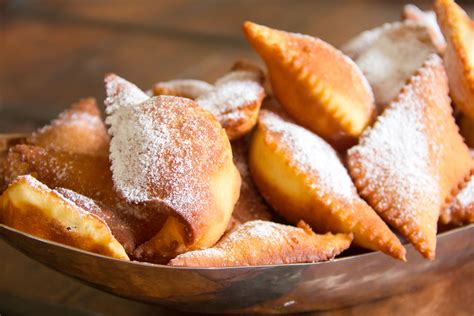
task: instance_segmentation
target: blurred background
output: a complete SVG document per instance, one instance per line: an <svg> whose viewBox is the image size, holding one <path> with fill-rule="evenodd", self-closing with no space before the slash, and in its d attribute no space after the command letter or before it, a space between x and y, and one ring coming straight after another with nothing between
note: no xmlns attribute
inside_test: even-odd
<svg viewBox="0 0 474 316"><path fill-rule="evenodd" d="M314 1L304 0L247 0L243 1L209 0L190 1L186 0L157 1L153 0L0 0L0 133L13 132L28 132L46 123L79 98L93 96L102 104L104 97L103 78L105 73L113 71L147 90L157 81L181 78L192 78L213 81L227 70L236 59L243 58L260 61L245 40L241 31L242 21L249 20L280 29L314 35L338 46L360 32L400 18L403 5L411 2L423 9L429 9L432 1L344 0ZM0 314L98 315L102 314L125 315L140 315L159 314L156 308L122 299L100 292L42 266L0 241ZM435 310L437 315L451 315L472 303L472 284L473 264L461 271L455 271L433 287L356 307L322 314L327 315L409 314L432 315ZM474 12L474 1L458 1L473 18ZM162 315L179 315L165 310Z"/></svg>
<svg viewBox="0 0 474 316"><path fill-rule="evenodd" d="M94 96L102 103L104 96L102 80L105 73L113 71L147 90L156 81L180 78L194 78L212 81L227 70L237 58L258 59L245 40L241 32L242 21L249 20L290 31L305 33L319 37L337 46L361 31L390 21L399 20L403 5L408 1L344 0L318 1L262 0L229 1L207 0L194 1L182 0L157 1L153 0L130 1L116 0L0 0L0 132L18 132L29 131L47 122L63 109L81 97ZM410 1L425 9L429 8L432 1ZM474 6L473 1L458 1L472 13Z"/></svg>

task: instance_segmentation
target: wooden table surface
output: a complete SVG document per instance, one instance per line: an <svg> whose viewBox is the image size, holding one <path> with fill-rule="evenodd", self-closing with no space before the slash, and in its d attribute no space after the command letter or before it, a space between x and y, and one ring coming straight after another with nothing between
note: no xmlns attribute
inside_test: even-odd
<svg viewBox="0 0 474 316"><path fill-rule="evenodd" d="M24 1L0 0L0 132L26 132L44 124L71 103L82 97L95 96L101 104L104 97L102 81L105 73L114 72L136 83L145 90L157 81L179 78L194 78L212 81L226 70L238 58L258 59L242 37L240 26L244 20L250 20L278 28L318 36L337 46L358 32L399 18L404 1L345 1L341 0L321 1L262 0L258 1L196 1L176 0L172 1L72 0L36 0ZM162 310L156 307L129 301L100 292L42 266L0 242L0 315L32 314L73 315L181 315L176 312ZM321 313L321 315L404 315L408 314L431 315L474 315L474 263L470 262L446 275L438 282L413 292L351 308ZM471 1L464 1L463 5L472 16L474 6ZM415 1L422 7L429 7L429 1Z"/></svg>

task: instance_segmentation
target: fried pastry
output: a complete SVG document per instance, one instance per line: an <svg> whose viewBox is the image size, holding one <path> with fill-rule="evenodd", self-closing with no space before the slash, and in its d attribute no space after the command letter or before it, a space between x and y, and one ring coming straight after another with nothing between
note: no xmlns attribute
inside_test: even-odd
<svg viewBox="0 0 474 316"><path fill-rule="evenodd" d="M438 51L438 53L443 54L446 48L446 42L438 24L435 12L433 11L424 11L420 10L417 6L412 4L409 4L404 6L402 14L402 18L405 20L408 20L416 22L426 27L430 35L432 40L436 47Z"/></svg>
<svg viewBox="0 0 474 316"><path fill-rule="evenodd" d="M248 22L243 25L244 32L249 42L266 63L273 92L284 108L297 122L321 136L337 148L344 149L356 143L357 138L372 121L375 110L373 94L368 83L357 66L352 60L330 45L319 39L304 35L285 32Z"/></svg>
<svg viewBox="0 0 474 316"><path fill-rule="evenodd" d="M19 176L0 197L0 223L33 235L42 238L111 257L128 260L128 256L122 246L113 235L106 223L94 214L89 212L73 203L57 191L51 190L46 186L30 176Z"/></svg>
<svg viewBox="0 0 474 316"><path fill-rule="evenodd" d="M474 23L460 7L452 0L435 0L435 9L440 26L447 42L447 47L444 56L444 61L449 80L450 94L456 106L472 120L474 120Z"/></svg>
<svg viewBox="0 0 474 316"><path fill-rule="evenodd" d="M106 109L106 114L111 115L116 109L124 107L133 106L140 103L144 102L150 98L145 92L132 83L120 77L115 74L107 74L104 79L105 86L106 92L106 98L104 102Z"/></svg>
<svg viewBox="0 0 474 316"><path fill-rule="evenodd" d="M254 220L271 220L272 218L269 207L265 202L256 187L250 174L248 163L248 154L250 138L245 137L232 143L232 148L234 163L239 171L242 181L240 191L240 196L234 208L231 219L227 228L228 231L237 226L246 222Z"/></svg>
<svg viewBox="0 0 474 316"><path fill-rule="evenodd" d="M27 138L26 143L57 151L75 154L86 154L108 156L109 139L106 128L94 98L89 98L80 100L62 113L48 125L40 129Z"/></svg>
<svg viewBox="0 0 474 316"><path fill-rule="evenodd" d="M453 117L448 94L447 78L441 59L436 55L432 55L412 77L402 89L399 95L378 118L373 128L367 130L362 137L358 146L350 149L348 153L348 166L351 174L360 193L377 212L393 227L409 240L424 257L432 260L435 256L437 224L440 211L469 174L472 164L468 148L463 142Z"/></svg>
<svg viewBox="0 0 474 316"><path fill-rule="evenodd" d="M237 62L229 73L218 79L215 83L214 87L211 91L196 98L196 102L198 105L214 114L218 120L225 129L228 136L231 141L240 138L249 132L255 126L260 108L265 95L264 84L264 76L262 71L257 67L253 67L241 62Z"/></svg>
<svg viewBox="0 0 474 316"><path fill-rule="evenodd" d="M371 46L359 55L355 61L365 75L372 87L379 113L395 98L408 79L416 72L431 54L436 53L436 48L433 43L429 34L425 27L416 23L405 22L399 24L395 27L390 27L385 29Z"/></svg>
<svg viewBox="0 0 474 316"><path fill-rule="evenodd" d="M178 79L164 82L159 82L153 86L153 95L157 96L162 95L169 95L174 96L185 97L191 99L196 99L202 95L209 93L214 89L213 85L201 80L187 79Z"/></svg>
<svg viewBox="0 0 474 316"><path fill-rule="evenodd" d="M199 107L195 102L189 99L171 96L157 96L135 106L108 104L114 111L107 109L111 140L110 146L113 181L116 189L128 202L144 205L158 214L167 214L167 219L159 232L135 251L135 256L142 260L157 262L168 260L183 252L213 246L222 236L226 228L240 191L240 175L233 162L230 144L225 132L212 114Z"/></svg>
<svg viewBox="0 0 474 316"><path fill-rule="evenodd" d="M466 143L470 148L474 148L474 121L465 115L461 115L460 122L459 122L461 134L464 138Z"/></svg>
<svg viewBox="0 0 474 316"><path fill-rule="evenodd" d="M297 227L279 224L273 222L256 220L245 223L226 235L213 247L208 249L193 251L183 254L170 261L169 265L187 267L220 267L243 266L318 262L332 259L350 246L352 239L352 234L334 234L316 235L305 222L300 222Z"/></svg>
<svg viewBox="0 0 474 316"><path fill-rule="evenodd" d="M474 173L468 182L462 190L457 194L455 198L450 205L441 212L440 220L442 224L448 224L461 225L465 224L474 223Z"/></svg>
<svg viewBox="0 0 474 316"><path fill-rule="evenodd" d="M262 194L275 210L292 223L302 220L308 223L319 233L333 232L354 234L354 242L362 247L374 250L379 250L401 260L405 260L405 249L397 238L370 206L357 195L356 189L347 171L340 160L336 152L330 145L313 133L268 111L262 110L260 115L257 129L252 139L249 162L252 176L257 186Z"/></svg>

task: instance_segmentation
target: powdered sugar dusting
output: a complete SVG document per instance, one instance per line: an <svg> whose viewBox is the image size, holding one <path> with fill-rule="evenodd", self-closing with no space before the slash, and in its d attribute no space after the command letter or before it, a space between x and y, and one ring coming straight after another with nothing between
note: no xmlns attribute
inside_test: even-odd
<svg viewBox="0 0 474 316"><path fill-rule="evenodd" d="M420 10L417 6L412 4L409 4L404 6L403 12L405 19L412 20L417 22L425 26L429 31L433 41L436 45L439 51L443 52L446 46L446 42L437 21L436 15L434 11L424 11Z"/></svg>
<svg viewBox="0 0 474 316"><path fill-rule="evenodd" d="M130 202L162 201L177 211L182 212L184 217L193 215L186 213L191 209L196 209L207 199L203 194L208 194L206 178L198 175L208 173L220 167L224 158L229 158L215 151L222 149L217 137L220 136L221 130L217 123L209 119L204 111L197 109L191 100L177 97L162 96L152 98L138 105L131 107L123 107L116 110L109 117L112 124L109 130L112 136L110 157L112 162L113 179L117 190ZM214 151L208 149L212 144Z"/></svg>
<svg viewBox="0 0 474 316"><path fill-rule="evenodd" d="M260 73L256 71L237 70L231 72L217 81L213 90L203 95L196 99L198 105L214 114L222 122L223 119L237 119L245 116L245 113L240 112L241 108L259 101L264 97L264 89L261 82Z"/></svg>
<svg viewBox="0 0 474 316"><path fill-rule="evenodd" d="M316 179L313 188L317 193L333 195L346 200L351 201L357 194L353 183L347 171L341 162L335 150L328 144L318 136L300 126L284 120L274 113L267 111L261 111L260 121L270 133L274 137L280 137L279 143L290 153L292 161L301 172L308 174Z"/></svg>
<svg viewBox="0 0 474 316"><path fill-rule="evenodd" d="M424 201L426 209L440 208L440 191L438 175L434 172L430 165L432 158L431 153L437 155L440 149L437 144L431 142L426 128L425 121L430 119L426 117L427 100L420 96L426 97L426 93L420 91L422 84L418 84L422 77L427 78L431 76L430 67L435 63L442 63L438 56L432 56L418 76L411 79L411 86L403 91L396 102L392 103L379 118L373 128L366 131L362 137L359 145L352 148L348 152L350 161L354 155L362 162L364 169L363 174L368 180L369 191L378 191L378 197L382 199L375 207L378 211L385 211L389 206L403 211L403 216L412 221L416 222L419 209L420 201ZM361 170L355 169L354 173L359 174Z"/></svg>
<svg viewBox="0 0 474 316"><path fill-rule="evenodd" d="M106 114L112 114L116 110L121 107L133 106L142 102L150 98L149 96L135 85L120 77L114 74L110 74L106 76L105 81L106 93L107 97L104 102L106 106Z"/></svg>

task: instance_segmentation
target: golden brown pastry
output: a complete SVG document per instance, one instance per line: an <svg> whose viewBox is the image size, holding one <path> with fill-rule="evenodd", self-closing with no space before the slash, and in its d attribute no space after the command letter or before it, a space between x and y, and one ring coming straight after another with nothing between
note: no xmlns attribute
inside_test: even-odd
<svg viewBox="0 0 474 316"><path fill-rule="evenodd" d="M232 143L232 148L234 163L239 171L242 180L239 198L234 208L231 219L227 228L228 231L237 226L246 222L254 220L272 220L272 215L268 205L266 204L255 185L251 176L248 164L248 155L250 138L246 137Z"/></svg>
<svg viewBox="0 0 474 316"><path fill-rule="evenodd" d="M440 216L440 220L442 224L450 224L461 225L465 224L474 223L474 173L470 178L468 182L460 192L456 196L456 197L449 206L442 211Z"/></svg>
<svg viewBox="0 0 474 316"><path fill-rule="evenodd" d="M460 122L460 127L461 135L463 136L466 143L470 148L474 148L474 121L465 115L461 115Z"/></svg>
<svg viewBox="0 0 474 316"><path fill-rule="evenodd" d="M108 156L109 139L106 128L94 98L89 98L80 100L62 113L48 125L40 129L27 138L27 143L48 149L75 154L83 154Z"/></svg>
<svg viewBox="0 0 474 316"><path fill-rule="evenodd" d="M188 252L171 260L169 264L173 266L192 267L220 267L241 266L283 264L314 262L330 260L349 247L352 240L352 234L334 234L316 235L309 226L302 222L296 227L279 224L273 222L256 220L245 223L226 235L213 248Z"/></svg>
<svg viewBox="0 0 474 316"><path fill-rule="evenodd" d="M240 175L233 162L230 144L225 132L212 114L197 106L195 102L189 99L170 96L157 96L136 105L108 103L107 114L107 121L110 126L109 132L111 136L110 151L114 187L127 202L143 205L153 212L167 215L166 221L152 238L138 247L134 254L140 260L159 262L168 260L183 252L213 246L222 236L226 228L240 191Z"/></svg>
<svg viewBox="0 0 474 316"><path fill-rule="evenodd" d="M162 82L156 83L153 87L153 95L157 96L162 95L169 95L174 96L185 97L193 100L199 97L204 94L208 93L214 89L213 85L201 80L189 79L178 79Z"/></svg>
<svg viewBox="0 0 474 316"><path fill-rule="evenodd" d="M402 19L416 22L426 27L430 35L432 40L436 47L438 51L438 53L443 54L446 48L446 42L438 24L436 17L435 11L423 11L419 9L416 5L408 4L403 7L402 15Z"/></svg>
<svg viewBox="0 0 474 316"><path fill-rule="evenodd" d="M374 250L379 250L401 260L405 260L405 249L397 238L370 206L359 197L348 173L339 158L336 152L330 145L313 133L266 110L262 110L260 115L257 129L253 136L250 151L249 163L252 176L262 194L275 210L292 223L303 220L309 224L319 233L331 232L346 233L353 233L355 243L363 247Z"/></svg>
<svg viewBox="0 0 474 316"><path fill-rule="evenodd" d="M51 190L31 176L19 176L0 197L0 223L33 235L42 238L111 257L128 260L128 256L122 246L113 235L106 223L97 216L78 206L56 191Z"/></svg>
<svg viewBox="0 0 474 316"><path fill-rule="evenodd" d="M409 22L404 22L385 28L382 32L370 47L366 48L355 60L369 82L373 90L379 114L396 96L409 78L417 71L430 55L437 51L427 30L424 26L417 23Z"/></svg>
<svg viewBox="0 0 474 316"><path fill-rule="evenodd" d="M422 255L429 259L435 258L437 223L440 211L469 174L472 164L468 148L463 142L453 118L448 93L447 77L441 59L436 55L432 55L402 89L399 95L379 117L373 127L364 133L358 146L350 149L348 155L348 166L351 174L360 193L377 212L393 227L409 240Z"/></svg>
<svg viewBox="0 0 474 316"><path fill-rule="evenodd" d="M474 23L460 7L452 0L435 0L435 9L441 29L447 42L447 47L444 56L444 62L449 80L450 94L456 106L472 120L474 120Z"/></svg>
<svg viewBox="0 0 474 316"><path fill-rule="evenodd" d="M319 39L304 35L284 32L249 22L245 22L243 28L247 39L266 63L273 92L284 108L298 123L313 131L338 148L345 148L356 143L357 138L372 120L375 108L373 95L368 83L357 66L352 60L330 45Z"/></svg>

